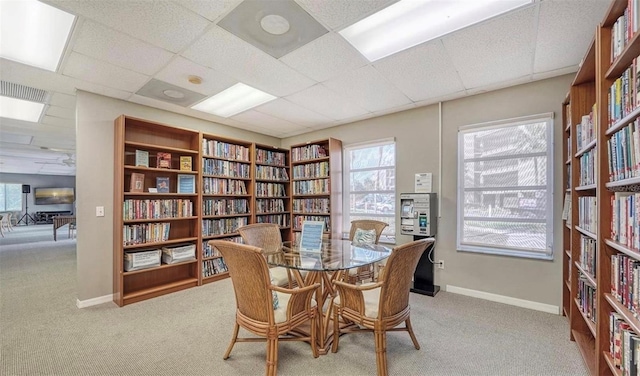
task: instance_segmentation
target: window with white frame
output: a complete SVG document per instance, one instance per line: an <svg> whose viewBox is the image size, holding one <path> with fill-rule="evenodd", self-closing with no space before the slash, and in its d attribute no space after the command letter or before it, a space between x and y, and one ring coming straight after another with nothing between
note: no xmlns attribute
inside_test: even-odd
<svg viewBox="0 0 640 376"><path fill-rule="evenodd" d="M461 127L458 136L458 169L457 250L466 251L541 259L553 259L553 173L552 165L553 139L553 113Z"/></svg>
<svg viewBox="0 0 640 376"><path fill-rule="evenodd" d="M0 211L22 211L22 184L10 184L0 183Z"/></svg>
<svg viewBox="0 0 640 376"><path fill-rule="evenodd" d="M389 139L344 146L343 156L344 160L344 189L343 218L344 238L348 238L351 220L370 219L382 221L389 224L382 233L380 242L395 243L395 221L396 205L395 182L395 140Z"/></svg>

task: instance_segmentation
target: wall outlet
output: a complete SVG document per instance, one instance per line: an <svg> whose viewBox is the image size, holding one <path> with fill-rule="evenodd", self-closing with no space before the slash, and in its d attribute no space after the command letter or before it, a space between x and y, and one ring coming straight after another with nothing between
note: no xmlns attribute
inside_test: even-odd
<svg viewBox="0 0 640 376"><path fill-rule="evenodd" d="M104 207L102 206L97 206L96 209L96 216L99 217L104 217Z"/></svg>
<svg viewBox="0 0 640 376"><path fill-rule="evenodd" d="M439 260L438 263L438 269L445 269L444 264L444 260Z"/></svg>

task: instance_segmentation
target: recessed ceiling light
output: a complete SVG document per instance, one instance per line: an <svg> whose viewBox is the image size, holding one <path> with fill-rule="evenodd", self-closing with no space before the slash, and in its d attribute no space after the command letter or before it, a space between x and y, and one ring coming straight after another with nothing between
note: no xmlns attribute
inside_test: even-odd
<svg viewBox="0 0 640 376"><path fill-rule="evenodd" d="M281 35L285 33L290 30L290 25L286 18L275 14L271 14L264 17L260 20L260 24L263 30L271 34L276 35Z"/></svg>
<svg viewBox="0 0 640 376"><path fill-rule="evenodd" d="M530 3L534 0L449 0L445 1L437 0L402 0L340 31L341 35L370 61L374 61L452 32L480 22Z"/></svg>
<svg viewBox="0 0 640 376"><path fill-rule="evenodd" d="M188 81L193 84L198 85L202 83L202 78L198 76L193 75L189 75L188 77Z"/></svg>
<svg viewBox="0 0 640 376"><path fill-rule="evenodd" d="M185 94L177 90L168 89L163 91L163 94L167 96L168 97L175 99L179 99L184 98Z"/></svg>
<svg viewBox="0 0 640 376"><path fill-rule="evenodd" d="M75 20L75 16L52 6L33 0L26 0L22 1L0 1L0 56L7 59L55 72L58 66Z"/></svg>
<svg viewBox="0 0 640 376"><path fill-rule="evenodd" d="M276 97L249 86L242 83L239 83L191 107L196 110L213 114L223 117L229 117L277 98Z"/></svg>
<svg viewBox="0 0 640 376"><path fill-rule="evenodd" d="M0 96L0 117L33 122L38 122L44 108L44 104L4 96Z"/></svg>

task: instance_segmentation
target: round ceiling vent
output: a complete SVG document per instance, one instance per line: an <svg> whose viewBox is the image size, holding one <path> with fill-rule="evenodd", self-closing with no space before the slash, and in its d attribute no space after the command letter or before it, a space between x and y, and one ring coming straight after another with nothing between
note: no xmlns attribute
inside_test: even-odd
<svg viewBox="0 0 640 376"><path fill-rule="evenodd" d="M261 19L260 24L263 30L270 34L277 35L281 35L285 33L290 30L290 25L288 21L284 17L275 14L271 14L266 16Z"/></svg>

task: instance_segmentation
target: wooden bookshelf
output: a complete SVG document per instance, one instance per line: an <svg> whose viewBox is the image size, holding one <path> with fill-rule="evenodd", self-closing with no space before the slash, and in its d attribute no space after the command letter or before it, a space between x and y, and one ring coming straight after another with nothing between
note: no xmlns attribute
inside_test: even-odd
<svg viewBox="0 0 640 376"><path fill-rule="evenodd" d="M341 239L342 233L342 141L332 138L304 143L291 146L292 222L293 234L300 231L301 224L303 220L325 221L326 225L326 235L332 238Z"/></svg>
<svg viewBox="0 0 640 376"><path fill-rule="evenodd" d="M149 268L125 271L125 253L150 251L166 247L194 245L197 258L199 251L199 198L197 185L199 160L199 133L122 115L115 120L114 202L113 215L114 227L113 298L115 303L121 306L198 285L198 265L196 260L170 265L160 264ZM193 193L178 193L178 175L194 176ZM192 162L191 170L180 170L180 157L190 157ZM157 156L169 152L166 159L167 167L161 167ZM168 182L166 192L157 185ZM148 192L150 188L160 192ZM138 178L131 181L135 173Z"/></svg>
<svg viewBox="0 0 640 376"><path fill-rule="evenodd" d="M566 209L569 215L564 219L563 234L563 275L562 304L562 311L563 315L569 317L572 293L571 292L571 274L572 264L571 241L571 175L572 161L571 114L571 106L570 93L567 93L562 109L563 143L563 154L565 162L563 173L563 186L565 190L565 198L564 203L563 214Z"/></svg>
<svg viewBox="0 0 640 376"><path fill-rule="evenodd" d="M637 125L640 114L640 69L636 60L640 52L640 38L637 25L618 26L624 21L628 4L634 5L634 1L614 0L596 31L594 40L586 56L594 62L584 62L572 85L570 93L570 115L573 119L570 130L571 146L575 145L577 116L583 115L591 103L595 103L596 141L583 146L571 160L572 206L572 219L574 224L581 214L577 205L580 198L595 197L596 229L581 225L570 228L572 267L565 279L571 278L570 293L577 300L569 312L572 339L576 342L591 374L598 375L624 375L624 355L611 351L611 338L626 330L626 325L635 333L640 334L639 305L632 291L638 291L640 268L639 224L640 206L640 132ZM584 265L578 263L581 243L583 238L592 238L596 245L595 298L596 317L595 330L589 328L576 293L577 277ZM595 153L593 167L597 173L594 183L580 185L576 173L580 173L578 163L591 150ZM625 325L614 326L613 333L611 322L619 322ZM588 72L582 72L582 67L588 67Z"/></svg>
<svg viewBox="0 0 640 376"><path fill-rule="evenodd" d="M291 240L291 191L290 154L289 150L267 145L255 144L253 162L255 194L253 223L274 223L280 226L283 241Z"/></svg>
<svg viewBox="0 0 640 376"><path fill-rule="evenodd" d="M201 139L202 161L202 258L200 275L202 284L213 282L229 276L223 259L216 250L211 248L208 243L211 239L224 239L232 241L241 241L237 229L248 224L252 223L252 213L254 212L252 166L253 146L250 142L224 138L209 134L202 134Z"/></svg>

